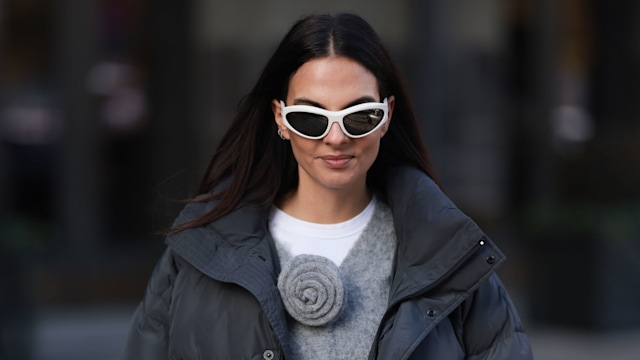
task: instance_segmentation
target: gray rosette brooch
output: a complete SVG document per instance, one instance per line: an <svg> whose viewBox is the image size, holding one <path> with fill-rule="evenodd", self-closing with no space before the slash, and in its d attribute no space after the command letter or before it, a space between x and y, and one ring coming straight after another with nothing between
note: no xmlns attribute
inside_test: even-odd
<svg viewBox="0 0 640 360"><path fill-rule="evenodd" d="M285 264L278 278L278 288L287 311L296 321L308 326L323 326L335 320L341 313L346 301L344 285L338 267L330 259L320 256L303 254L295 257Z"/></svg>

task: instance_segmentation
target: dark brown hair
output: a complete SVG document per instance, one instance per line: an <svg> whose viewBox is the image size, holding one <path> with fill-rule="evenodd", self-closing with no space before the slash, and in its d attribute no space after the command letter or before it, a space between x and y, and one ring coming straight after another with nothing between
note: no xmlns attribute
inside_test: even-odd
<svg viewBox="0 0 640 360"><path fill-rule="evenodd" d="M213 155L199 189L199 194L206 194L191 201L218 201L208 213L187 223L173 228L170 232L176 232L208 223L229 213L241 203L251 203L260 206L269 206L278 198L296 187L298 183L297 165L289 142L280 139L271 106L272 99L285 99L290 77L301 65L310 60L334 55L347 57L358 62L376 76L381 98L392 95L396 98L392 123L388 131L382 139L378 156L367 175L367 183L371 188L384 192L387 175L391 166L408 165L419 169L435 180L430 160L404 83L387 51L375 31L365 20L355 14L341 13L333 15L315 15L304 17L292 26L268 62L251 92L241 101L236 115Z"/></svg>

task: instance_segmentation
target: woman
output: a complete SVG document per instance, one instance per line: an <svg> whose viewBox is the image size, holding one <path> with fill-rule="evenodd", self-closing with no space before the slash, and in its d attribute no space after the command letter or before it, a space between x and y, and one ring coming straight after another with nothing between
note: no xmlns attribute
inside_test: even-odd
<svg viewBox="0 0 640 360"><path fill-rule="evenodd" d="M295 23L275 52L251 93L247 96L212 159L200 189L201 195L185 207L167 238L168 247L152 275L144 298L136 312L124 359L531 359L531 352L518 315L494 271L505 257L474 223L453 205L436 183L409 99L393 64L375 32L363 19L351 14L309 16Z"/></svg>

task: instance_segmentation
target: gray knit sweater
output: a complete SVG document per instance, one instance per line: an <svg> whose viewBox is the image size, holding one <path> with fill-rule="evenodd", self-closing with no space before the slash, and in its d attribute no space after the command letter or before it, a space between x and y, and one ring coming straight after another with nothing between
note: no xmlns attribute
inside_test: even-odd
<svg viewBox="0 0 640 360"><path fill-rule="evenodd" d="M339 267L340 276L344 285L345 303L340 314L334 321L322 326L307 326L290 317L288 325L294 360L319 359L367 359L378 327L387 306L396 241L392 215L387 205L379 201L372 217L362 234ZM275 239L283 270L290 260L291 256Z"/></svg>

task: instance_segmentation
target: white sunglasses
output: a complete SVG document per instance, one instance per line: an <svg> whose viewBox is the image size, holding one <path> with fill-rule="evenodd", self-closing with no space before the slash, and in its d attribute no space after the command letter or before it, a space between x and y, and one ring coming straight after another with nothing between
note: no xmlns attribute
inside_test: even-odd
<svg viewBox="0 0 640 360"><path fill-rule="evenodd" d="M382 103L372 102L358 104L339 111L331 111L313 106L303 105L298 105L286 106L284 101L280 100L282 117L285 125L288 129L300 136L309 139L319 139L323 138L328 134L333 123L338 123L345 134L352 138L360 138L369 135L383 125L388 120L388 109L387 98L385 98Z"/></svg>

